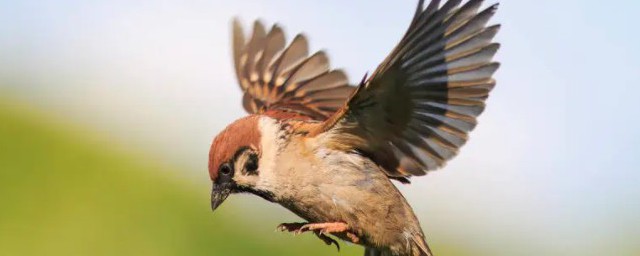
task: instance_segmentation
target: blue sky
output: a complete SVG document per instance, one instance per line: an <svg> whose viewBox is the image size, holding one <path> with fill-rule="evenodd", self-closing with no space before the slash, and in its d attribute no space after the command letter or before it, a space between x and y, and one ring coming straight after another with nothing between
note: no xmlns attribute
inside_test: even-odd
<svg viewBox="0 0 640 256"><path fill-rule="evenodd" d="M513 243L531 243L552 253L564 252L565 247L578 248L570 252L595 255L613 248L640 248L623 237L640 237L640 121L637 98L640 93L640 39L638 32L640 2L634 1L503 1L493 22L504 25L496 40L503 44L496 58L503 65L497 74L498 85L488 101L488 107L469 143L444 170L414 180L414 184L403 189L427 226L446 229L447 215L459 216L459 236L489 236L504 237L517 232L523 235ZM205 184L206 154L211 138L228 123L244 115L231 63L229 25L231 18L238 15L247 26L256 17L268 24L277 22L284 27L289 38L301 31L310 37L311 49L328 51L334 67L344 68L354 82L373 69L399 39L411 18L416 1L287 1L283 0L199 1L5 1L0 2L0 86L52 112L66 115L126 144L152 151L194 171L180 176Z"/></svg>

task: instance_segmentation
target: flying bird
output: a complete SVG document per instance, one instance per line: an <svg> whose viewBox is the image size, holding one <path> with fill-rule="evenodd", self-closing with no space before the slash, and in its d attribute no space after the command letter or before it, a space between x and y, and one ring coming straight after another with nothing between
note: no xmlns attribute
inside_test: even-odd
<svg viewBox="0 0 640 256"><path fill-rule="evenodd" d="M408 29L397 45L375 70L355 85L350 84L344 72L330 67L327 55L321 51L309 55L306 36L298 35L287 45L283 30L276 24L268 30L259 22L255 21L251 35L247 39L237 19L233 24L233 56L237 78L243 94L242 103L249 115L230 124L214 138L209 155L209 173L212 183L211 206L214 211L231 193L251 193L282 206L304 219L306 223L283 223L277 229L296 233L311 232L328 244L338 244L332 237L365 246L365 255L432 255L416 215L392 180L408 183L411 176L420 176L439 168L455 156L467 140L485 106L485 102L496 83L492 76L500 65L492 60L500 45L492 41L501 26L487 24L498 8L497 3L481 10L482 0L449 0L441 5L439 0L432 0L425 8L424 0L420 0Z"/></svg>

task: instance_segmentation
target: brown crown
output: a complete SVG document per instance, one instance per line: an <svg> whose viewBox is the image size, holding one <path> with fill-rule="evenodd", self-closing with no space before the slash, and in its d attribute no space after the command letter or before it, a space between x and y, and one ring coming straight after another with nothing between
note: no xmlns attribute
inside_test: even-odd
<svg viewBox="0 0 640 256"><path fill-rule="evenodd" d="M216 136L212 143L209 155L209 172L211 180L213 181L217 178L220 165L230 160L238 149L245 146L251 147L259 150L261 136L259 131L258 124L259 116L255 115L251 115L237 120L228 126Z"/></svg>

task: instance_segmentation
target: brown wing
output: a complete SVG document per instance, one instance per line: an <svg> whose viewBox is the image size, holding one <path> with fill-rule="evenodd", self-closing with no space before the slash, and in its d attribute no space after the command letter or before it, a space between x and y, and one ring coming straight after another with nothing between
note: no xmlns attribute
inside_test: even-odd
<svg viewBox="0 0 640 256"><path fill-rule="evenodd" d="M328 58L324 52L320 51L309 56L307 39L302 35L297 35L289 45L285 48L285 35L280 27L274 25L269 32L265 32L264 26L257 20L254 24L254 28L250 39L246 41L242 28L238 21L234 19L233 26L233 52L237 78L241 88L244 92L243 105L246 111L250 113L262 113L269 110L289 111L312 117L317 120L324 120L338 109L343 106L355 88L349 85L347 76L341 70L331 70Z"/></svg>
<svg viewBox="0 0 640 256"><path fill-rule="evenodd" d="M483 0L471 0L460 6L462 0L449 0L441 8L438 0L433 0L425 10L421 0L410 27L398 45L367 81L362 83L347 105L313 132L328 146L345 150L356 150L370 156L385 169L389 177L405 177L413 175L423 175L442 166L457 153L459 148L467 141L468 134L476 125L476 118L483 112L486 98L496 83L491 77L500 64L491 61L499 46L492 41L500 26L485 26L497 8L496 4L478 13Z"/></svg>

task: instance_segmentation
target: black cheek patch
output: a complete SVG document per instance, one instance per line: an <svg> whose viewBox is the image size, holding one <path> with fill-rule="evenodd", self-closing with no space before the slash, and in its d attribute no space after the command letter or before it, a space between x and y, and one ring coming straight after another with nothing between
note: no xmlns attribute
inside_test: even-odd
<svg viewBox="0 0 640 256"><path fill-rule="evenodd" d="M252 153L252 154L249 155L249 159L247 161L245 165L245 170L247 175L256 175L258 174L257 169L258 171L258 157L257 155Z"/></svg>

